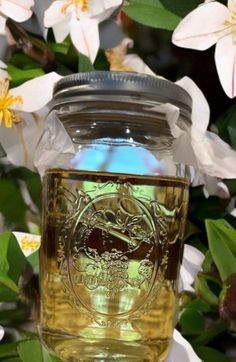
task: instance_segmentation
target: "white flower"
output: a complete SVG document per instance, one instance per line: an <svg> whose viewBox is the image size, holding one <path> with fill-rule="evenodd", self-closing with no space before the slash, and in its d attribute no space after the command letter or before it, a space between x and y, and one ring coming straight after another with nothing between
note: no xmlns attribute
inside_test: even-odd
<svg viewBox="0 0 236 362"><path fill-rule="evenodd" d="M174 44L181 47L202 50L207 49L216 43L215 58L216 66L220 81L225 92L231 98L236 95L236 11L236 0L228 0L228 7L216 1L207 2L198 7L187 15L178 25L173 34L172 40Z"/></svg>
<svg viewBox="0 0 236 362"><path fill-rule="evenodd" d="M194 247L190 245L185 244L184 247L183 259L182 264L180 269L179 290L180 291L184 290L194 292L194 290L193 285L198 272L199 272L203 269L201 268L204 258L204 254Z"/></svg>
<svg viewBox="0 0 236 362"><path fill-rule="evenodd" d="M57 42L61 42L70 34L72 42L79 52L89 57L92 62L95 60L99 46L99 33L98 24L102 21L110 16L114 11L118 7L122 4L122 0L58 0L53 2L51 6L46 10L44 22L45 27L52 27Z"/></svg>
<svg viewBox="0 0 236 362"><path fill-rule="evenodd" d="M214 177L210 177L210 176L205 175L203 176L204 180L204 184L203 191L205 197L207 198L210 196L217 196L222 199L229 199L230 197L230 193L228 188L221 180Z"/></svg>
<svg viewBox="0 0 236 362"><path fill-rule="evenodd" d="M171 124L169 123L172 133L175 138L173 145L173 152L175 161L192 166L201 172L204 179L204 175L223 179L226 178L236 178L236 152L215 133L207 131L207 129L209 122L210 110L204 95L194 82L189 77L185 77L176 83L183 87L191 96L193 101L192 110L192 126L188 129L183 129L178 126L177 119L173 120Z"/></svg>
<svg viewBox="0 0 236 362"><path fill-rule="evenodd" d="M176 329L174 331L172 343L169 355L165 361L166 362L201 362L200 358L198 357L191 346L182 336Z"/></svg>
<svg viewBox="0 0 236 362"><path fill-rule="evenodd" d="M1 0L0 3L0 34L5 34L5 31L6 21L8 17L12 19L17 22L23 22L27 20L31 17L32 13L31 7L34 5L34 0Z"/></svg>
<svg viewBox="0 0 236 362"><path fill-rule="evenodd" d="M0 78L0 124L2 124L0 132L0 142L7 155L9 161L17 165L24 165L33 169L32 162L32 158L37 142L42 132L44 107L52 98L53 89L54 83L62 77L57 74L52 72L29 81L13 89L9 89L9 80L5 78Z"/></svg>
<svg viewBox="0 0 236 362"><path fill-rule="evenodd" d="M0 341L3 339L4 335L4 330L2 326L0 326Z"/></svg>
<svg viewBox="0 0 236 362"><path fill-rule="evenodd" d="M236 217L236 208L234 208L231 212L230 214L235 217Z"/></svg>
<svg viewBox="0 0 236 362"><path fill-rule="evenodd" d="M187 91L190 95L193 101L191 119L192 122L191 127L180 128L178 124L179 112L178 108L169 104L165 107L168 109L170 114L167 118L172 134L175 139L173 143L173 153L175 161L181 163L191 166L191 180L193 186L204 184L204 191L206 198L210 195L216 195L223 198L229 198L229 192L225 184L221 183L221 179L228 178L236 178L236 152L226 143L221 140L216 134L207 131L210 117L210 108L204 95L195 83L189 77L185 77L175 83ZM136 54L132 57L128 56L125 57L125 64L138 72L155 75Z"/></svg>
<svg viewBox="0 0 236 362"><path fill-rule="evenodd" d="M137 54L129 54L127 55L126 55L123 61L123 65L131 68L135 70L133 71L137 71L137 69L139 73L147 74L155 76L155 74L146 64Z"/></svg>
<svg viewBox="0 0 236 362"><path fill-rule="evenodd" d="M22 251L26 257L30 255L39 249L41 241L41 236L39 235L32 234L20 232L13 232L14 236L15 236Z"/></svg>
<svg viewBox="0 0 236 362"><path fill-rule="evenodd" d="M0 79L7 78L9 78L9 76L6 69L7 69L7 65L0 60Z"/></svg>

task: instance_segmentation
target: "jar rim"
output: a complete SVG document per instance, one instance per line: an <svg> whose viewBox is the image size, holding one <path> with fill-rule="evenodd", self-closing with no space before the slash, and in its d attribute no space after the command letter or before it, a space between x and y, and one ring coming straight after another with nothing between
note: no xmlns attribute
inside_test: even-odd
<svg viewBox="0 0 236 362"><path fill-rule="evenodd" d="M170 103L177 106L182 110L191 112L192 106L192 98L182 87L164 78L140 73L116 71L94 71L92 72L83 72L66 76L59 80L54 87L54 100L60 101L64 101L70 97L86 95L95 95L108 94L128 96L137 96L141 99L160 102L163 103Z"/></svg>

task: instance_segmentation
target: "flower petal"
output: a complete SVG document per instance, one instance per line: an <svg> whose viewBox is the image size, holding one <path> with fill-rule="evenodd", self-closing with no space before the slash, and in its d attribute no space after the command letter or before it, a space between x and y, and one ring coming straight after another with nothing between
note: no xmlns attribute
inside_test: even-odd
<svg viewBox="0 0 236 362"><path fill-rule="evenodd" d="M197 159L198 165L200 171L206 174L214 177L218 177L222 179L229 178L236 178L236 152L226 143L217 135L211 132L205 132L204 137L200 140L196 140L192 138L192 145L195 155Z"/></svg>
<svg viewBox="0 0 236 362"><path fill-rule="evenodd" d="M106 9L110 7L117 7L121 5L123 1L121 0L103 0L104 4L104 5Z"/></svg>
<svg viewBox="0 0 236 362"><path fill-rule="evenodd" d="M186 244L185 243L184 248L183 260L190 263L199 269L199 271L201 270L201 266L204 259L204 254L196 248L190 245Z"/></svg>
<svg viewBox="0 0 236 362"><path fill-rule="evenodd" d="M88 0L88 5L89 13L91 17L96 17L97 21L100 22L111 16L110 15L115 11L116 7L117 8L122 4L122 0L90 0L89 2Z"/></svg>
<svg viewBox="0 0 236 362"><path fill-rule="evenodd" d="M0 15L0 34L5 34L6 32L6 18Z"/></svg>
<svg viewBox="0 0 236 362"><path fill-rule="evenodd" d="M4 336L4 330L2 326L0 326L0 342Z"/></svg>
<svg viewBox="0 0 236 362"><path fill-rule="evenodd" d="M165 362L201 362L201 361L194 351L190 344L185 340L179 332L175 329L174 331L172 344L169 355L166 360Z"/></svg>
<svg viewBox="0 0 236 362"><path fill-rule="evenodd" d="M70 165L72 160L76 154L75 148L72 141L70 137L66 131L62 123L58 118L56 114L56 111L52 111L46 120L43 134L38 144L34 157L34 164L41 176L41 178L44 174L46 169L51 168L66 168Z"/></svg>
<svg viewBox="0 0 236 362"><path fill-rule="evenodd" d="M94 62L98 51L99 45L99 37L98 22L94 19L90 19L86 17L81 17L79 21L75 19L71 22L71 38L73 43L78 50L80 52L90 58L91 62Z"/></svg>
<svg viewBox="0 0 236 362"><path fill-rule="evenodd" d="M201 271L201 266L204 259L204 255L197 249L189 245L185 244L184 247L184 251L182 264L180 269L180 273L181 285L183 290L194 291L193 287L192 289L192 283L193 285L195 279L198 272Z"/></svg>
<svg viewBox="0 0 236 362"><path fill-rule="evenodd" d="M156 76L155 74L145 63L137 54L129 54L124 57L123 65L124 65L131 68L135 71L139 73L149 74L150 75Z"/></svg>
<svg viewBox="0 0 236 362"><path fill-rule="evenodd" d="M211 132L206 132L203 134L201 139L196 140L186 131L173 141L173 158L175 162L182 163L193 167L201 173L214 177L217 177L222 179L229 178L236 178L236 152L226 143L215 134ZM204 182L204 177L200 179Z"/></svg>
<svg viewBox="0 0 236 362"><path fill-rule="evenodd" d="M29 7L29 8L34 6L34 0L17 0L17 3L19 3L19 4L24 6ZM7 0L10 1L15 2L16 4L16 1L14 0Z"/></svg>
<svg viewBox="0 0 236 362"><path fill-rule="evenodd" d="M176 82L176 83L186 90L190 95L192 99L192 115L191 119L193 125L204 131L207 129L209 123L210 115L210 109L207 101L203 93L197 85L188 77L185 77Z"/></svg>
<svg viewBox="0 0 236 362"><path fill-rule="evenodd" d="M215 53L215 58L216 66L219 78L222 86L224 90L228 97L233 98L236 94L236 47L233 41L234 39L232 34L224 37L217 42Z"/></svg>
<svg viewBox="0 0 236 362"><path fill-rule="evenodd" d="M36 111L40 109L44 106L52 99L53 91L54 84L62 77L54 72L52 72L47 74L26 82L23 84L13 89L10 89L9 93L10 95L19 96L23 97L23 104L20 110L27 112L32 112Z"/></svg>
<svg viewBox="0 0 236 362"><path fill-rule="evenodd" d="M7 65L3 62L0 60L0 68L5 69L7 68Z"/></svg>
<svg viewBox="0 0 236 362"><path fill-rule="evenodd" d="M55 38L56 42L60 43L61 41L62 43L69 34L70 32L70 17L66 17L63 21L54 25L53 26L53 31Z"/></svg>
<svg viewBox="0 0 236 362"><path fill-rule="evenodd" d="M198 163L197 158L193 149L192 144L191 136L190 136L189 132L185 131L177 138L173 140L173 157L174 161L178 163L182 163L186 165L191 166L198 170ZM173 129L170 130L174 137L175 137L173 133ZM179 131L181 132L180 128Z"/></svg>
<svg viewBox="0 0 236 362"><path fill-rule="evenodd" d="M0 79L9 78L9 75L7 71L2 69L0 69Z"/></svg>
<svg viewBox="0 0 236 362"><path fill-rule="evenodd" d="M11 0L2 0L0 7L2 13L6 16L18 22L23 22L27 20L31 17L33 11L29 8L33 5L33 2L28 0L29 1Z"/></svg>
<svg viewBox="0 0 236 362"><path fill-rule="evenodd" d="M231 212L230 214L235 217L236 217L236 208L234 208Z"/></svg>
<svg viewBox="0 0 236 362"><path fill-rule="evenodd" d="M7 71L6 72L7 65L3 62L0 60L0 80L5 78L9 78L9 75Z"/></svg>
<svg viewBox="0 0 236 362"><path fill-rule="evenodd" d="M106 7L104 1L105 0L88 0L88 10L89 16L94 16L92 17L98 16L103 13L106 9ZM107 9L108 8L110 7L108 3Z"/></svg>
<svg viewBox="0 0 236 362"><path fill-rule="evenodd" d="M228 187L223 182L218 179L214 177L208 176L206 175L205 177L203 191L205 197L207 198L210 196L217 196L223 199L230 199L230 193Z"/></svg>
<svg viewBox="0 0 236 362"><path fill-rule="evenodd" d="M234 9L233 8L235 7L235 0L228 0L228 1L227 5L230 11Z"/></svg>
<svg viewBox="0 0 236 362"><path fill-rule="evenodd" d="M227 26L223 23L227 19L229 15L229 11L226 6L223 5L218 2L214 1L214 2L207 3L200 6L188 14L179 24L175 30L172 37L172 42L176 45L181 47L195 49L199 50L203 50L207 49L217 42L217 40L222 36Z"/></svg>
<svg viewBox="0 0 236 362"><path fill-rule="evenodd" d="M51 27L65 20L66 17L67 19L67 14L65 15L62 11L63 4L67 2L63 0L56 0L58 1L54 1L49 8L45 11L44 22L45 27Z"/></svg>
<svg viewBox="0 0 236 362"><path fill-rule="evenodd" d="M36 147L39 139L43 131L44 119L48 110L46 108L42 110L41 109L40 114L34 115L29 113L19 112L19 115L21 119L21 122L17 124L14 124L12 128L1 127L0 138L0 143L5 151L7 155L7 160L11 163L18 166L24 166L33 170L35 170L33 163L33 159Z"/></svg>
<svg viewBox="0 0 236 362"><path fill-rule="evenodd" d="M21 249L26 257L30 255L39 249L41 241L41 236L39 235L32 234L20 232L13 232L13 233L17 240Z"/></svg>

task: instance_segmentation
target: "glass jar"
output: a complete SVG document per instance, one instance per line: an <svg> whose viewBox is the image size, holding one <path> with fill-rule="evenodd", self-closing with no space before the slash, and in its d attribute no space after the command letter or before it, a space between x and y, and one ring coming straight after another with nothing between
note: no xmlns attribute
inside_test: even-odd
<svg viewBox="0 0 236 362"><path fill-rule="evenodd" d="M135 362L140 361L162 361L166 358L173 331L177 306L177 285L188 202L188 168L173 161L173 139L167 120L170 104L180 109L178 124L181 128L190 120L191 99L183 89L167 80L139 74L118 72L91 72L64 77L55 87L52 109L37 151L37 164L43 175L43 190L42 242L40 256L41 313L40 328L41 337L46 347L64 361L102 362L107 361Z"/></svg>

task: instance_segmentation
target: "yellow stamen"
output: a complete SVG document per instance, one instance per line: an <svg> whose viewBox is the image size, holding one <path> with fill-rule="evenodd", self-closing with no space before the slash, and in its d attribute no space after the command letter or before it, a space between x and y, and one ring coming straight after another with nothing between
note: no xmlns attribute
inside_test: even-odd
<svg viewBox="0 0 236 362"><path fill-rule="evenodd" d="M227 26L235 26L236 24L236 6L234 6L234 8L230 11L229 18L226 20L225 20L223 24Z"/></svg>
<svg viewBox="0 0 236 362"><path fill-rule="evenodd" d="M33 239L30 237L26 236L20 241L20 245L23 251L32 251L32 252L37 250L38 249L40 245L40 241L36 240L37 239Z"/></svg>
<svg viewBox="0 0 236 362"><path fill-rule="evenodd" d="M20 118L14 111L10 110L11 106L18 104L23 104L23 99L20 95L15 97L11 95L9 95L9 80L7 79L3 79L5 80L0 80L0 126L4 121L6 128L11 128L13 123L18 123L20 120Z"/></svg>
<svg viewBox="0 0 236 362"><path fill-rule="evenodd" d="M75 5L77 12L78 10L84 12L88 11L88 0L69 0L62 6L61 11L62 13L66 15L69 7Z"/></svg>

